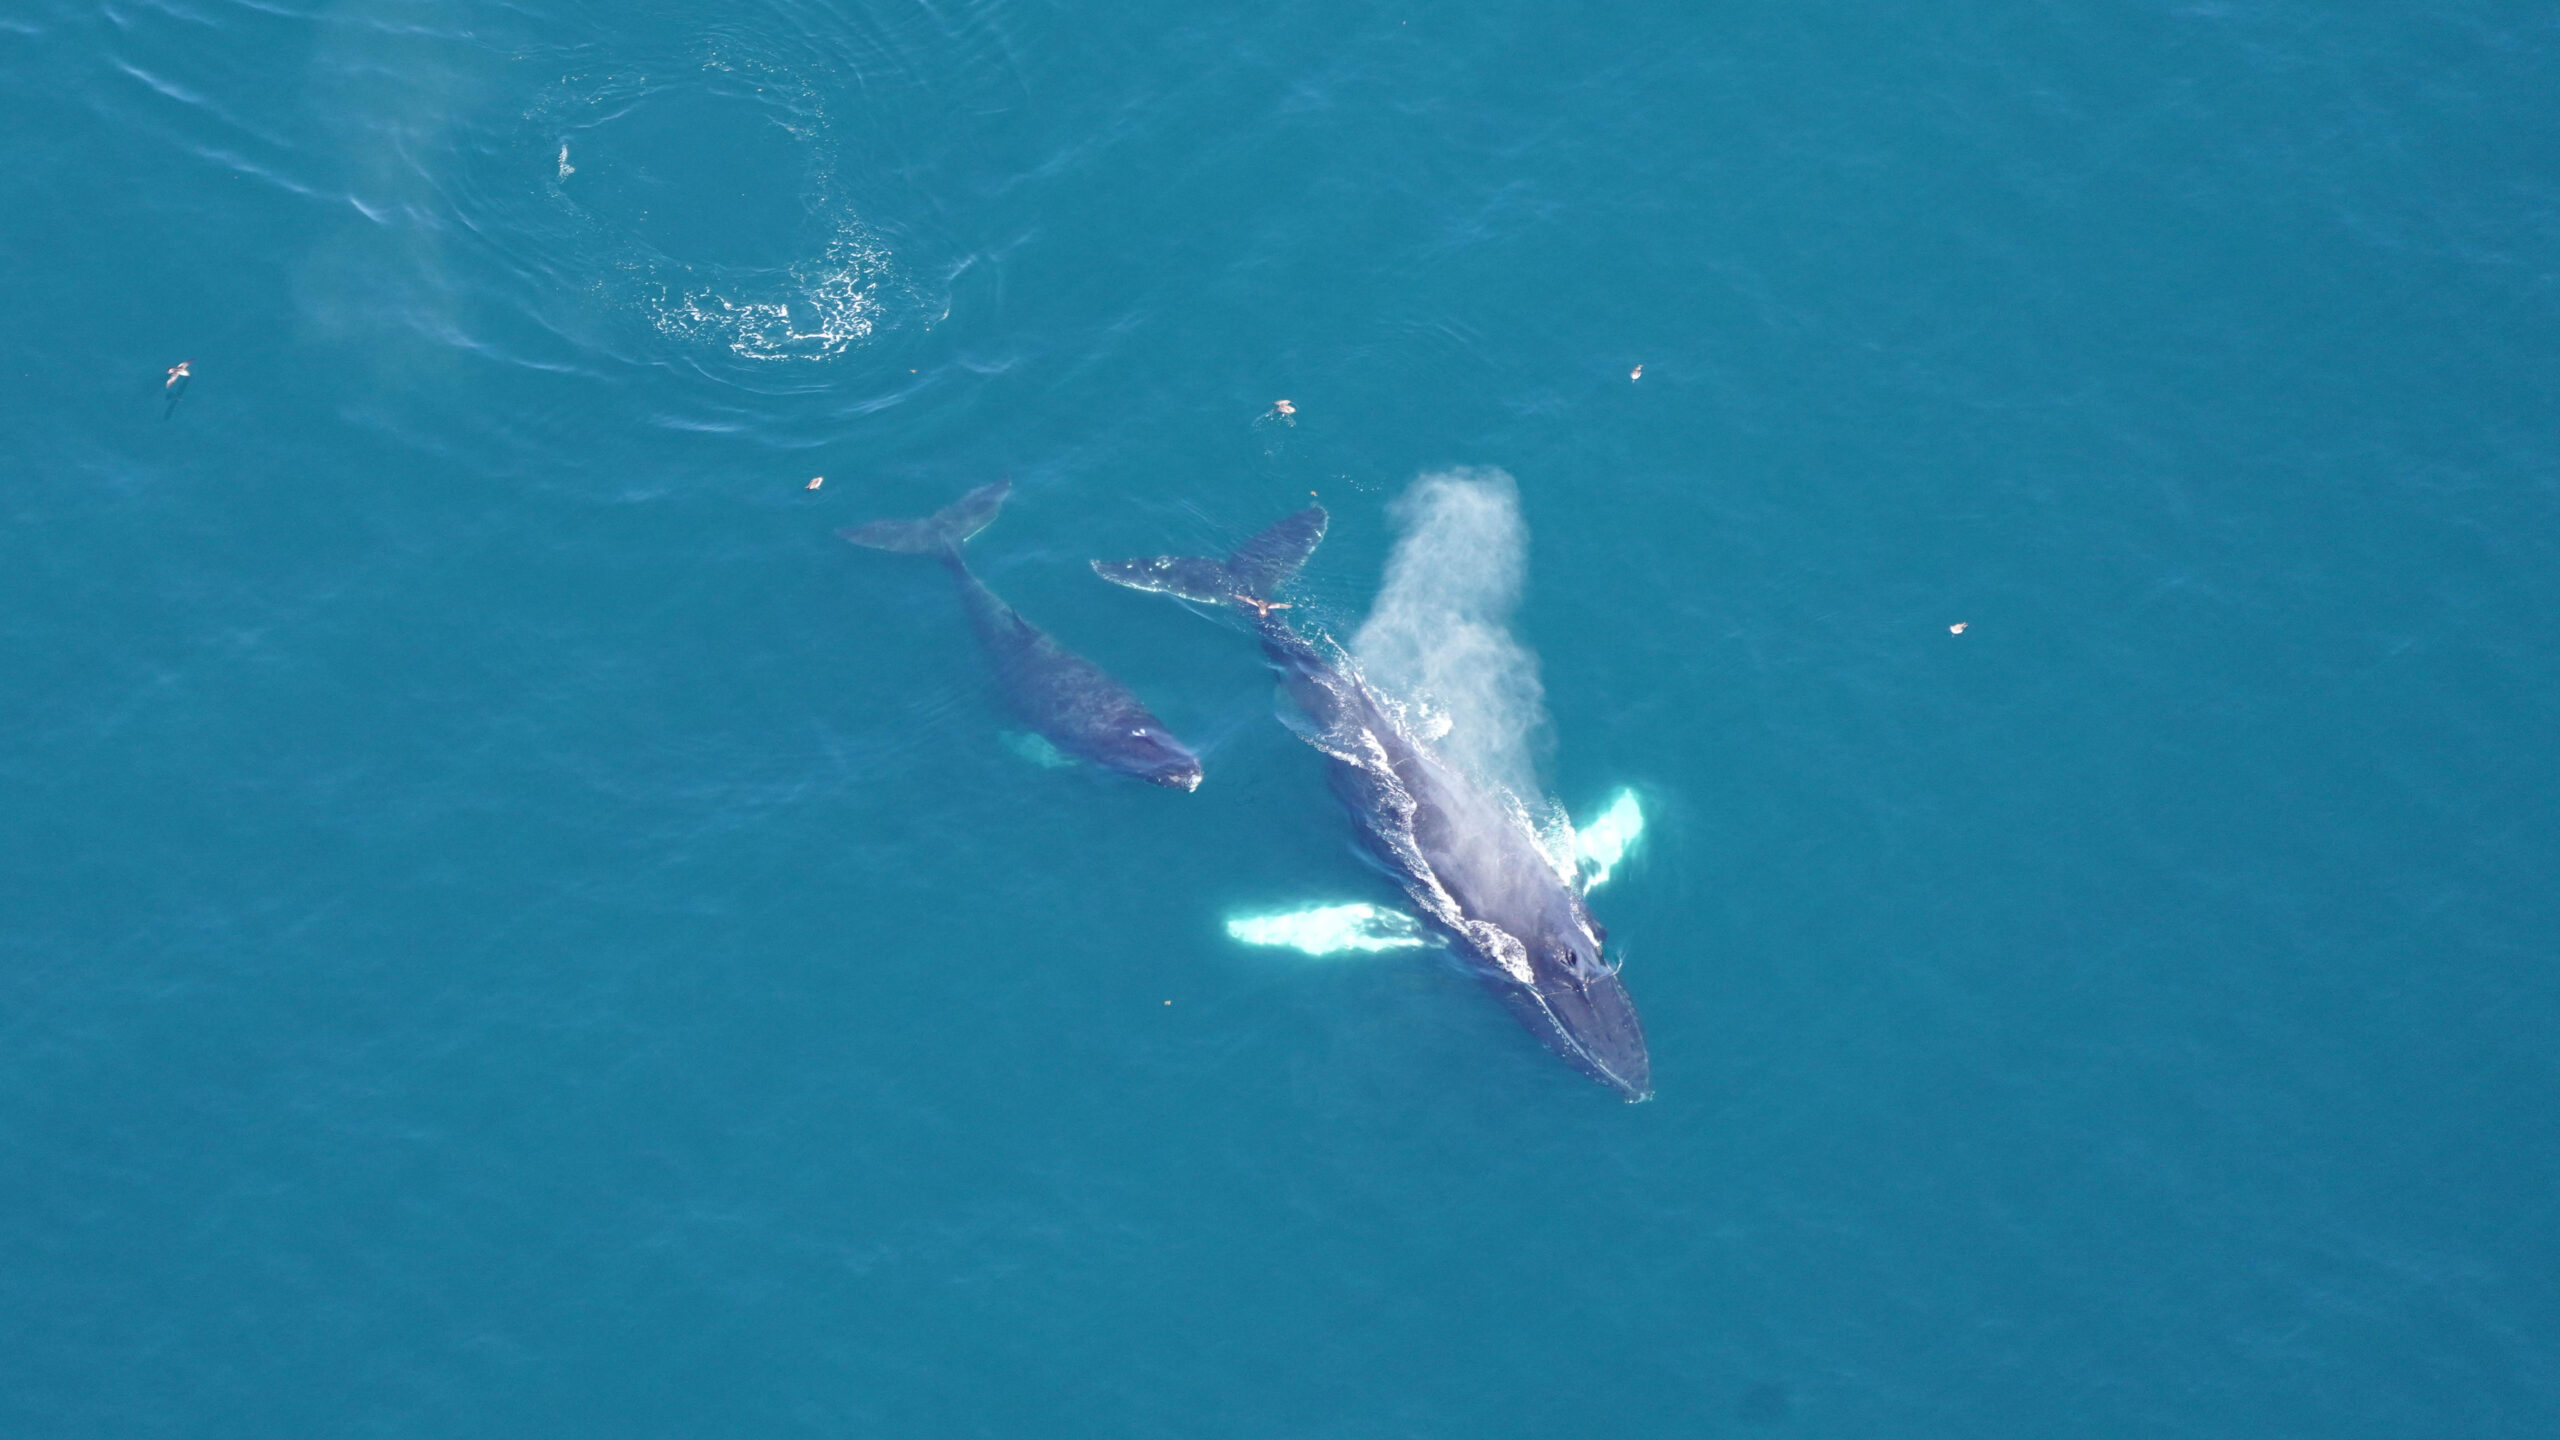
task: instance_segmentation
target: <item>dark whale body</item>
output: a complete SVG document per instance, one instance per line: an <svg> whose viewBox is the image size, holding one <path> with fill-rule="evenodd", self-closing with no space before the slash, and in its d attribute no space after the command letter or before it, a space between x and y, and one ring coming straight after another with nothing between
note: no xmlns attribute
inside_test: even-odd
<svg viewBox="0 0 2560 1440"><path fill-rule="evenodd" d="M994 519L1011 489L1008 481L975 489L947 508L923 519L878 521L837 532L854 545L895 552L928 555L940 561L952 577L1011 712L1066 754L1173 789L1195 790L1203 777L1200 763L1121 682L1026 621L967 568L959 547Z"/></svg>
<svg viewBox="0 0 2560 1440"><path fill-rule="evenodd" d="M1310 506L1257 535L1225 560L1177 556L1093 564L1103 579L1237 612L1251 623L1300 716L1293 727L1327 758L1330 784L1358 824L1366 850L1398 881L1418 911L1531 1033L1569 1064L1634 1101L1651 1097L1649 1055L1636 1008L1603 950L1605 937L1576 888L1554 865L1519 803L1446 762L1409 728L1402 708L1376 693L1330 642L1321 646L1296 631L1269 597L1291 578L1325 533L1326 511Z"/></svg>

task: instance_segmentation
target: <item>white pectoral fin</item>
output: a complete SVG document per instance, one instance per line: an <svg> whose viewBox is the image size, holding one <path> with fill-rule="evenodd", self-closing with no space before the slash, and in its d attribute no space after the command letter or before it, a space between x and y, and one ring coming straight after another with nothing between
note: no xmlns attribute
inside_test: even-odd
<svg viewBox="0 0 2560 1440"><path fill-rule="evenodd" d="M1632 790L1622 790L1601 814L1573 832L1573 852L1582 873L1581 888L1586 892L1606 882L1617 864L1634 848L1646 827L1642 810Z"/></svg>
<svg viewBox="0 0 2560 1440"><path fill-rule="evenodd" d="M1430 943L1419 921L1403 911L1357 902L1340 904L1312 905L1281 911L1234 916L1225 921L1228 935L1243 943L1258 946L1291 948L1313 957L1365 954L1420 947Z"/></svg>

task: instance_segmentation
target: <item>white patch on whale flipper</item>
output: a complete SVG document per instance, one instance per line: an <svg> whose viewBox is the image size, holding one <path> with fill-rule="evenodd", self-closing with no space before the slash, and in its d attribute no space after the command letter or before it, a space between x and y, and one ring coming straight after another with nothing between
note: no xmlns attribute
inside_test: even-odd
<svg viewBox="0 0 2560 1440"><path fill-rule="evenodd" d="M1572 852L1583 875L1582 887L1586 892L1608 881L1616 865L1631 851L1645 830L1645 819L1633 790L1621 790L1601 814L1572 832Z"/></svg>
<svg viewBox="0 0 2560 1440"><path fill-rule="evenodd" d="M1249 945L1293 948L1315 957L1422 947L1430 943L1418 921L1407 913L1364 903L1310 906L1292 911L1232 917L1225 923L1228 936Z"/></svg>

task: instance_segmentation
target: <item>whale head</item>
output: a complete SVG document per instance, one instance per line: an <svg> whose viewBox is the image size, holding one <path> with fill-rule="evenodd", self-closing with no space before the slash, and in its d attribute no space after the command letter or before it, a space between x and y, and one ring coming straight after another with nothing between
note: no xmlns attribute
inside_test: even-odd
<svg viewBox="0 0 2560 1440"><path fill-rule="evenodd" d="M1607 961L1596 925L1575 908L1569 919L1558 916L1528 948L1532 981L1512 1006L1549 1049L1591 1078L1613 1088L1631 1103L1652 1098L1649 1052L1640 1019L1614 965Z"/></svg>
<svg viewBox="0 0 2560 1440"><path fill-rule="evenodd" d="M1548 1047L1590 1077L1618 1091L1627 1101L1638 1102L1651 1098L1649 1051L1634 1005L1614 969L1603 967L1579 973L1565 983L1538 986L1539 997L1555 1032Z"/></svg>
<svg viewBox="0 0 2560 1440"><path fill-rule="evenodd" d="M1186 792L1196 790L1204 776L1199 758L1156 723L1149 722L1132 726L1125 736L1114 737L1107 759L1111 767L1161 786Z"/></svg>

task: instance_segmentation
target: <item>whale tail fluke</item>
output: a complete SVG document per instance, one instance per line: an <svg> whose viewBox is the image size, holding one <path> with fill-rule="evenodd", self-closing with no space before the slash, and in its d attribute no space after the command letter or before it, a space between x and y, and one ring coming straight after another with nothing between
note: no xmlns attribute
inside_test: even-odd
<svg viewBox="0 0 2560 1440"><path fill-rule="evenodd" d="M1010 491L1009 479L976 488L948 506L923 519L877 521L838 530L837 535L855 545L896 553L933 554L953 551L995 519Z"/></svg>
<svg viewBox="0 0 2560 1440"><path fill-rule="evenodd" d="M1310 506L1285 518L1246 541L1223 560L1192 556L1167 556L1117 561L1093 561L1092 568L1104 579L1133 589L1170 594L1196 603L1222 605L1239 601L1262 609L1270 596L1293 578L1322 539L1329 517L1321 506Z"/></svg>
<svg viewBox="0 0 2560 1440"><path fill-rule="evenodd" d="M1292 580L1323 538L1329 518L1322 506L1310 506L1285 518L1246 541L1228 556L1227 568L1243 594L1267 597Z"/></svg>

